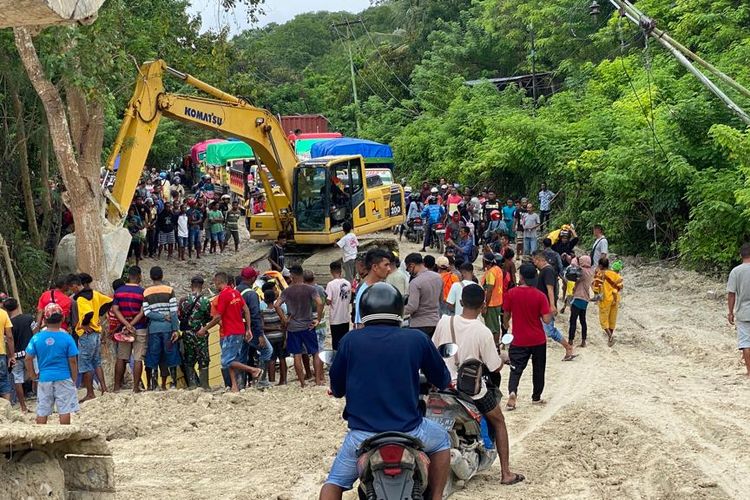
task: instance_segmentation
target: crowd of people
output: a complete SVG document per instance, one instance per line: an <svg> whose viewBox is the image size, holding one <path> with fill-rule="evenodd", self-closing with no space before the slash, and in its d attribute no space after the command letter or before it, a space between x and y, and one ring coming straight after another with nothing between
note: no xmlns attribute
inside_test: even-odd
<svg viewBox="0 0 750 500"><path fill-rule="evenodd" d="M236 253L240 248L239 225L244 214L238 198L233 199L228 192L217 197L210 176L204 175L194 189L194 194L188 197L182 182L184 175L179 172L157 172L153 168L142 177L137 186L133 202L129 208L124 224L133 238L128 256L138 266L142 258L160 259L164 252L168 260L175 256L182 261L195 256L198 260L203 253L223 252L231 242ZM257 210L264 211L263 200L259 197L254 200Z"/></svg>
<svg viewBox="0 0 750 500"><path fill-rule="evenodd" d="M489 372L498 373L505 363L511 366L505 410L517 409L520 378L530 360L533 368L531 404L543 404L548 337L564 348L563 362L575 360L574 341L580 323L581 349L587 342L586 310L591 301L599 302L599 320L610 346L613 342L622 283L619 260L610 265L608 242L600 225L593 228L595 241L589 253L577 254L578 236L571 224L538 239L548 221L555 194L541 186L539 215L527 199L509 200L502 207L494 191L459 195L457 188L423 186L420 193L409 193L408 224L422 216L428 227L445 224L444 253L434 256L425 247L402 258L393 249L373 248L363 253L349 221L343 224L344 235L337 243L343 255L330 264L330 279L324 288L312 272L286 262L286 235L280 232L268 255L269 272L260 275L254 267L244 267L237 277L220 271L212 276L212 288L200 274L190 279L190 292L180 298L159 266L150 267L147 284L138 262L142 255L158 257L165 250L169 259L177 241L178 258L224 249L228 235L237 240L238 204L184 197L184 192L168 189L172 200L167 203L152 174L142 181L128 216L136 264L129 266L126 279L113 282L111 297L92 288L93 278L85 273L61 278L39 298L35 315L21 314L16 299L6 297L0 310L0 325L4 331L0 363L7 359L6 370L0 365L0 396L16 398L23 412L30 392L37 397L37 422L45 423L55 407L64 424L82 403L110 390L102 369L102 345L114 347L114 392L124 389L127 371L132 374L132 392L166 390L168 385L209 388L210 332L217 325L223 383L231 391L287 384L290 367L301 385L324 385L326 373L319 352L329 346L336 352L330 374L332 395L347 398L347 420L358 441L375 432L394 430L415 432L433 445L436 467L445 461L444 431L414 419L416 399L408 382L398 386L377 382L379 366L399 367L399 373L414 382L410 373L422 369L436 386L444 387L454 380L459 363L471 358L481 360ZM504 484L514 484L525 479L509 468L507 433L497 391L490 378L474 398L476 406L494 428ZM320 497L336 498L353 483L350 446L344 446ZM383 400L393 402L386 419L372 419L373 408L352 391L367 382L369 396L384 390ZM452 359L440 359L435 348L452 341L459 349ZM559 312L571 308L567 338L555 324ZM506 351L501 338L512 329L513 339ZM391 335L397 337L399 349L388 348ZM373 332L377 325L389 326L376 336ZM78 388L85 388L85 396L78 401ZM1 377L10 370L10 379Z"/></svg>

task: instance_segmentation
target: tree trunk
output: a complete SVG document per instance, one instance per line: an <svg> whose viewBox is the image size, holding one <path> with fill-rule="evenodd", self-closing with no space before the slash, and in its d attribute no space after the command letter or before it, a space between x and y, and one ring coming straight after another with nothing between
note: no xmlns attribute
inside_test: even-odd
<svg viewBox="0 0 750 500"><path fill-rule="evenodd" d="M94 279L94 285L101 290L108 290L109 285L106 281L107 272L103 246L104 223L101 215L102 195L99 186L98 164L100 160L103 131L103 117L100 106L94 106L94 112L89 116L81 93L72 88L76 102L71 107L76 143L80 159L76 157L71 132L63 101L57 89L45 75L29 30L25 28L14 28L15 44L30 80L41 100L46 113L53 148L64 184L69 193L70 209L74 218L76 230L76 257L78 269L91 275ZM95 177L91 177L94 169Z"/></svg>
<svg viewBox="0 0 750 500"><path fill-rule="evenodd" d="M41 193L43 216L43 227L48 230L51 223L52 205L50 191L49 173L50 159L49 129L46 125L46 121L43 116L42 121L43 125L40 131L39 145L40 177L40 181L42 186Z"/></svg>
<svg viewBox="0 0 750 500"><path fill-rule="evenodd" d="M5 240L1 234L0 237L0 251L2 251L3 258L5 266L5 270L10 280L11 291L14 297L18 300L20 305L20 296L15 276L15 273L13 269L13 265L9 250Z"/></svg>
<svg viewBox="0 0 750 500"><path fill-rule="evenodd" d="M34 246L38 248L41 244L40 234L37 226L36 215L32 190L28 159L28 139L25 126L24 117L24 107L19 95L17 84L12 78L8 78L8 89L10 93L16 119L16 140L18 145L17 149L19 162L19 169L22 187L28 231Z"/></svg>

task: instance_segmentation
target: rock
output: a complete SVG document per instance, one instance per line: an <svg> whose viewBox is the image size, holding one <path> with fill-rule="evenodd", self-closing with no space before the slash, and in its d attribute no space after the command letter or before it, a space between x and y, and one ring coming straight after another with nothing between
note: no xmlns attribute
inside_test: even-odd
<svg viewBox="0 0 750 500"><path fill-rule="evenodd" d="M718 486L717 482L713 481L706 480L699 483L698 482L698 486L701 488L715 488Z"/></svg>
<svg viewBox="0 0 750 500"><path fill-rule="evenodd" d="M705 295L707 299L712 300L720 300L726 297L726 292L722 291L712 290L708 290Z"/></svg>

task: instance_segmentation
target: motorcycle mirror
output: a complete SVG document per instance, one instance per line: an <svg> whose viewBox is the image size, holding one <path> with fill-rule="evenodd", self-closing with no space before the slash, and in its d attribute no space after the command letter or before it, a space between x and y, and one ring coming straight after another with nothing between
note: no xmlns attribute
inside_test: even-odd
<svg viewBox="0 0 750 500"><path fill-rule="evenodd" d="M508 334L503 335L501 339L501 343L504 345L510 345L514 339L514 335L511 333L506 333Z"/></svg>
<svg viewBox="0 0 750 500"><path fill-rule="evenodd" d="M332 350L323 350L318 353L318 356L320 360L324 363L329 365L332 364L334 358L336 353Z"/></svg>
<svg viewBox="0 0 750 500"><path fill-rule="evenodd" d="M438 351L443 358L448 358L454 355L458 352L458 348L457 344L453 343L447 343L439 346Z"/></svg>

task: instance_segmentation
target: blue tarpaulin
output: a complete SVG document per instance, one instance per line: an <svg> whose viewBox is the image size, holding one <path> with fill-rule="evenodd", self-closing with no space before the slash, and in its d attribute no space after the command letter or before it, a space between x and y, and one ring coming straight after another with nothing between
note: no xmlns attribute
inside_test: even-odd
<svg viewBox="0 0 750 500"><path fill-rule="evenodd" d="M366 158L393 158L393 153L390 146L367 140L354 138L342 138L319 142L313 145L311 149L311 157L314 158L325 156L360 155Z"/></svg>

